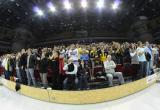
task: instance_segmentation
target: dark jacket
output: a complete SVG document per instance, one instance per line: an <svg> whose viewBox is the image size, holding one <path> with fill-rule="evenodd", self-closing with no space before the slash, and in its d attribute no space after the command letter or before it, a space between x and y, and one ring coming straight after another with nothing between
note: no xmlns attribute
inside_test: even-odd
<svg viewBox="0 0 160 110"><path fill-rule="evenodd" d="M29 59L29 62L26 63L30 63L28 65L28 68L35 68L36 62L36 57L33 55L31 55ZM28 55L27 59L28 61L28 57L29 57Z"/></svg>
<svg viewBox="0 0 160 110"><path fill-rule="evenodd" d="M51 59L50 64L53 74L59 74L59 58L57 58L52 60Z"/></svg>
<svg viewBox="0 0 160 110"><path fill-rule="evenodd" d="M20 64L19 64L21 68L23 65L23 69L26 68L27 64L27 54L22 54L21 58L20 59Z"/></svg>
<svg viewBox="0 0 160 110"><path fill-rule="evenodd" d="M44 58L40 60L39 65L39 72L42 73L47 73L48 71L48 59L46 58Z"/></svg>
<svg viewBox="0 0 160 110"><path fill-rule="evenodd" d="M88 75L89 71L89 68L84 65L84 67L82 67L81 63L78 68L78 77L82 75L87 75ZM86 74L86 73L87 73L88 74Z"/></svg>
<svg viewBox="0 0 160 110"><path fill-rule="evenodd" d="M124 63L127 63L125 62L130 63L131 63L131 58L129 48L126 48L124 51L123 55L124 59Z"/></svg>

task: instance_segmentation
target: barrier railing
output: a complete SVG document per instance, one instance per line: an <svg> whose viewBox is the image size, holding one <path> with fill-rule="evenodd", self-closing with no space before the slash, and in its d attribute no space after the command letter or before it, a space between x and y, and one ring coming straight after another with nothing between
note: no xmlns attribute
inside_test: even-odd
<svg viewBox="0 0 160 110"><path fill-rule="evenodd" d="M118 86L107 88L93 90L77 91L66 91L52 90L48 90L37 88L32 87L24 85L21 85L21 88L18 93L35 99L51 102L56 103L75 104L90 104L97 103L114 100L130 95L142 90L150 86L156 82L157 78L159 78L160 76L160 69L156 69L154 70L156 73L152 75L142 79L132 82ZM15 91L16 82L9 81L3 78L1 78L1 83L8 88L14 91Z"/></svg>

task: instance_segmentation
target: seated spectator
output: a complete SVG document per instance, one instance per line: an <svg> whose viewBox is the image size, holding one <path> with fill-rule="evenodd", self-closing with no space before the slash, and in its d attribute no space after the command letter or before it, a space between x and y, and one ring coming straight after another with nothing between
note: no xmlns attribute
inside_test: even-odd
<svg viewBox="0 0 160 110"><path fill-rule="evenodd" d="M88 79L89 75L88 72L89 74L89 69L85 64L83 60L81 60L78 68L78 74L77 72L78 76L79 81L78 79L79 83L79 88L80 90L84 90L88 89Z"/></svg>
<svg viewBox="0 0 160 110"><path fill-rule="evenodd" d="M118 77L119 83L122 84L124 83L124 79L122 73L120 72L115 72L116 65L113 60L110 59L112 59L110 54L109 56L108 54L107 59L104 63L105 72L107 77L108 77L109 81L109 86L113 86L113 77Z"/></svg>
<svg viewBox="0 0 160 110"><path fill-rule="evenodd" d="M76 81L77 69L77 64L76 66L73 62L73 59L70 58L68 61L68 64L65 64L64 68L63 69L65 72L67 76L63 83L63 89L64 89L67 90L65 89L69 90L73 90L77 89L77 83L79 82Z"/></svg>

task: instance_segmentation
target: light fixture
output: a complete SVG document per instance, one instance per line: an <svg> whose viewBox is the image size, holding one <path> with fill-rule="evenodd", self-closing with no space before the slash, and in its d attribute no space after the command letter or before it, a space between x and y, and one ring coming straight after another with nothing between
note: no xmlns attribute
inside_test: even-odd
<svg viewBox="0 0 160 110"><path fill-rule="evenodd" d="M97 7L100 9L104 7L104 0L98 0L97 3Z"/></svg>
<svg viewBox="0 0 160 110"><path fill-rule="evenodd" d="M44 13L40 8L36 6L35 8L34 6L34 10L33 8L34 12L37 12L35 13L39 16L43 16L44 14Z"/></svg>
<svg viewBox="0 0 160 110"><path fill-rule="evenodd" d="M56 9L52 3L50 1L49 3L48 1L47 6L50 10L51 12L55 12L56 10Z"/></svg>
<svg viewBox="0 0 160 110"><path fill-rule="evenodd" d="M112 9L114 10L118 9L120 4L120 0L115 0L113 4L112 5Z"/></svg>
<svg viewBox="0 0 160 110"><path fill-rule="evenodd" d="M68 10L72 9L71 8L71 5L69 1L67 0L65 0L64 3L64 8Z"/></svg>
<svg viewBox="0 0 160 110"><path fill-rule="evenodd" d="M81 0L81 7L83 8L87 8L88 6L87 0Z"/></svg>

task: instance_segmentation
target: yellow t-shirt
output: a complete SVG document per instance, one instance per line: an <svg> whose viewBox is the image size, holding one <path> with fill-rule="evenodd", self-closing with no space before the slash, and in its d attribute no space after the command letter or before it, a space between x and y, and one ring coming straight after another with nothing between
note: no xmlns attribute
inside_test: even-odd
<svg viewBox="0 0 160 110"><path fill-rule="evenodd" d="M106 54L103 52L102 53L100 56L100 60L103 62L107 60Z"/></svg>

